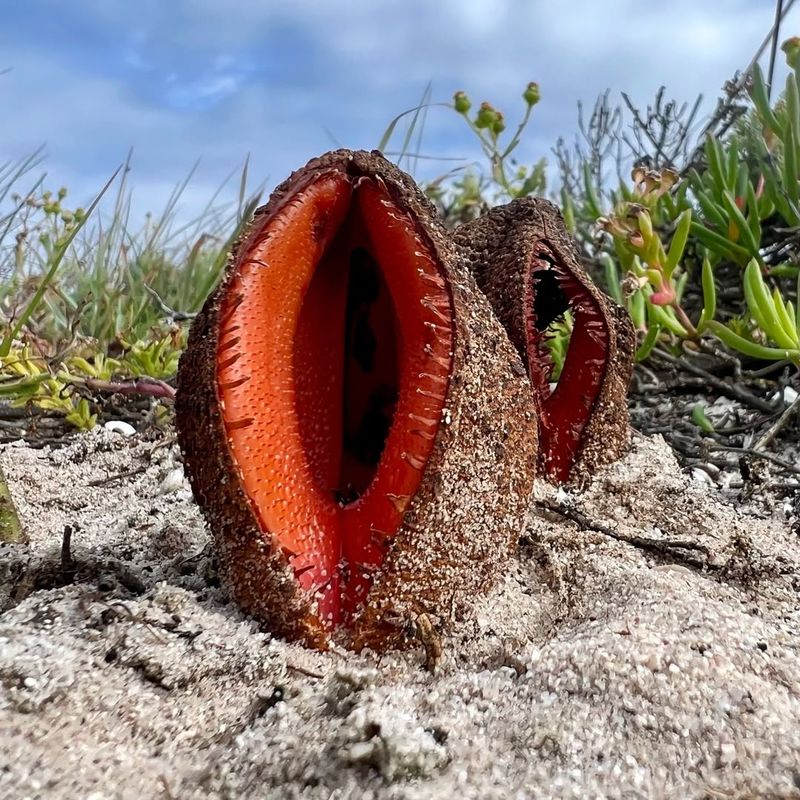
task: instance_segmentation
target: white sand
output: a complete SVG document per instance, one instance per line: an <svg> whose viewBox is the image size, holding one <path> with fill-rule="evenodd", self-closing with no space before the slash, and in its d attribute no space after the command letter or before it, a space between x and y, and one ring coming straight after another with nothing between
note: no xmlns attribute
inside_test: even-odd
<svg viewBox="0 0 800 800"><path fill-rule="evenodd" d="M99 431L58 452L10 446L1 460L31 543L0 552L0 603L20 603L0 617L0 798L535 798L800 798L800 545L781 509L745 517L713 497L713 488L687 482L662 441L639 439L627 459L602 473L586 492L565 498L593 520L628 538L687 540L695 549L635 547L538 510L532 514L521 553L507 577L444 642L444 657L436 676L422 669L422 649L382 657L336 652L323 655L272 639L228 604L214 580L207 535L173 450ZM58 560L64 526L71 525L74 584L52 589L70 578ZM92 488L90 481L140 468L137 474ZM540 496L556 500L553 490L541 485Z"/></svg>

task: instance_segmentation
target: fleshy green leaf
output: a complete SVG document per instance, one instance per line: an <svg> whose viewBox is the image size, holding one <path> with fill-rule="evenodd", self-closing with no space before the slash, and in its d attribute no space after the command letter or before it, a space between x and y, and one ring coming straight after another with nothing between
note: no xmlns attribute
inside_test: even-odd
<svg viewBox="0 0 800 800"><path fill-rule="evenodd" d="M766 86L760 66L756 62L751 73L752 78L751 97L763 124L772 130L777 133L781 132L782 127L770 104Z"/></svg>
<svg viewBox="0 0 800 800"><path fill-rule="evenodd" d="M623 298L620 284L618 267L614 259L606 252L601 253L601 260L603 264L604 270L605 283L608 291L615 301L621 305L623 304Z"/></svg>
<svg viewBox="0 0 800 800"><path fill-rule="evenodd" d="M666 277L669 278L682 259L689 233L692 220L691 210L688 209L679 216L664 267Z"/></svg>
<svg viewBox="0 0 800 800"><path fill-rule="evenodd" d="M724 344L748 356L764 360L790 360L796 363L800 360L800 350L782 349L761 345L738 335L718 321L712 320L707 324L707 328L713 332Z"/></svg>
<svg viewBox="0 0 800 800"><path fill-rule="evenodd" d="M731 241L725 237L693 221L690 228L691 233L704 245L713 252L725 256L736 263L742 265L746 264L751 255L746 249Z"/></svg>
<svg viewBox="0 0 800 800"><path fill-rule="evenodd" d="M734 197L731 192L726 190L722 195L723 201L726 209L730 217L734 222L739 230L741 235L743 244L745 245L751 256L757 256L759 251L760 227L759 225L757 237L754 235L746 219L739 208Z"/></svg>
<svg viewBox="0 0 800 800"><path fill-rule="evenodd" d="M792 343L794 347L800 347L800 341L798 338L798 333L793 315L789 313L789 310L785 304L782 296L777 288L774 288L772 294L773 304L777 313L777 320L783 331Z"/></svg>
<svg viewBox="0 0 800 800"><path fill-rule="evenodd" d="M646 336L637 350L635 358L640 362L646 360L652 351L658 340L661 330L661 326L656 322L651 322L648 328Z"/></svg>
<svg viewBox="0 0 800 800"><path fill-rule="evenodd" d="M686 338L688 334L687 330L684 328L674 315L674 311L670 308L656 305L648 302L648 315L651 322L656 322L664 328L680 338Z"/></svg>
<svg viewBox="0 0 800 800"><path fill-rule="evenodd" d="M714 433L715 429L713 424L706 415L704 407L702 403L698 403L693 406L691 414L692 421L703 431L707 433Z"/></svg>
<svg viewBox="0 0 800 800"><path fill-rule="evenodd" d="M703 307L698 325L698 332L701 332L716 315L716 288L715 281L709 258L706 254L703 261L702 270Z"/></svg>
<svg viewBox="0 0 800 800"><path fill-rule="evenodd" d="M751 314L761 330L779 346L791 349L796 345L790 337L786 335L778 320L777 313L773 300L764 282L760 266L754 258L748 264L744 274L744 287L745 297Z"/></svg>

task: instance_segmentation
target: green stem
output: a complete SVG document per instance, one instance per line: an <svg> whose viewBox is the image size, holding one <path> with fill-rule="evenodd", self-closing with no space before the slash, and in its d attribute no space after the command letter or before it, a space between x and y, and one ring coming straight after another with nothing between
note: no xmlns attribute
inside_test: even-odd
<svg viewBox="0 0 800 800"><path fill-rule="evenodd" d="M522 134L529 121L533 109L533 105L528 105L526 111L522 120L518 126L516 131L511 141L502 154L500 159L505 159L516 147L520 140Z"/></svg>
<svg viewBox="0 0 800 800"><path fill-rule="evenodd" d="M680 322L687 331L688 338L697 338L698 332L686 313L676 301L673 301L672 306L673 309Z"/></svg>

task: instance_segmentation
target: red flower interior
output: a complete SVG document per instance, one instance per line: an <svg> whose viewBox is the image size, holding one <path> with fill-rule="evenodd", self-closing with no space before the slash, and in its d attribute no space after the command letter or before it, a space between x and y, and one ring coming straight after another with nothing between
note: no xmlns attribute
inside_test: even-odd
<svg viewBox="0 0 800 800"><path fill-rule="evenodd" d="M529 377L540 401L540 451L544 456L546 472L558 480L566 481L579 452L583 433L601 390L607 366L610 340L607 318L597 299L547 247L540 243L535 250L526 278L525 293L525 321ZM573 328L564 364L557 384L551 392L552 359L545 344L545 337L548 326L568 309L573 313Z"/></svg>
<svg viewBox="0 0 800 800"><path fill-rule="evenodd" d="M317 602L317 614L327 627L350 622L360 609L429 460L447 396L452 363L454 329L452 300L443 267L417 222L379 179L355 176L333 169L315 174L263 222L238 251L234 273L222 303L217 358L217 388L228 444L245 492L269 546L281 548L302 588Z"/></svg>

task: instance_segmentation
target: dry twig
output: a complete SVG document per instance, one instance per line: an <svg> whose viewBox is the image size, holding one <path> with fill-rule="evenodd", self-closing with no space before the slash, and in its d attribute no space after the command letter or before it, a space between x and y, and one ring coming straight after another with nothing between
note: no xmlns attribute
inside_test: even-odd
<svg viewBox="0 0 800 800"><path fill-rule="evenodd" d="M671 557L701 569L709 567L710 550L704 545L690 540L678 538L656 538L634 535L630 536L622 534L608 526L593 520L580 510L575 507L547 500L535 501L539 507L559 515L576 523L580 528L597 532L615 540L644 550ZM682 550L702 554L705 558L701 559L678 552Z"/></svg>

